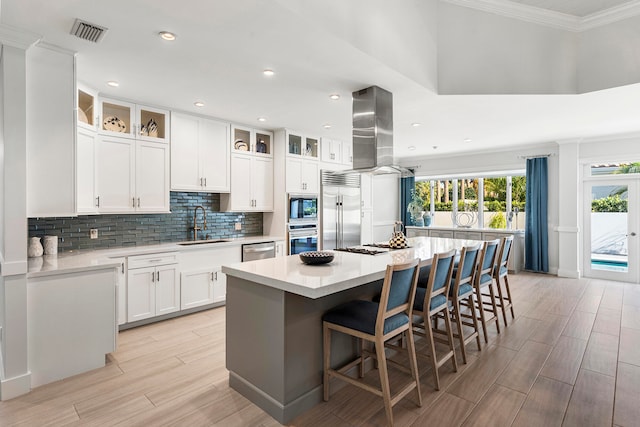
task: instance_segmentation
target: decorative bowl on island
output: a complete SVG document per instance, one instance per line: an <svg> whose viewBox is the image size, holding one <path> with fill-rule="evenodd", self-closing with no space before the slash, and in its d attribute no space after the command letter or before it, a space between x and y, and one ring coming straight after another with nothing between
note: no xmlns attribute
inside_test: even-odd
<svg viewBox="0 0 640 427"><path fill-rule="evenodd" d="M316 265L330 263L334 258L334 253L326 251L306 251L308 252L303 252L299 254L299 256L302 262L309 265Z"/></svg>

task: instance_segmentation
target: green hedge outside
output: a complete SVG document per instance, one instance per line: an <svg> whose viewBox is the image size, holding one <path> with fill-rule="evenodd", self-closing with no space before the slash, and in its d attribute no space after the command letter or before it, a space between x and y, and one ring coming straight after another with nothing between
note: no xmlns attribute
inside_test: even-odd
<svg viewBox="0 0 640 427"><path fill-rule="evenodd" d="M500 201L484 201L484 210L491 212L506 212L506 202ZM465 204L468 210L477 211L478 207L477 201L463 203L462 201L458 201L458 211L465 211ZM451 212L452 210L453 202L435 202L435 211L446 211ZM512 202L512 207L518 207L521 212L524 212L525 202L516 202ZM425 211L429 210L429 206L425 206Z"/></svg>
<svg viewBox="0 0 640 427"><path fill-rule="evenodd" d="M609 196L604 198L596 199L592 201L592 212L627 212L627 200L621 198L618 194L613 196Z"/></svg>

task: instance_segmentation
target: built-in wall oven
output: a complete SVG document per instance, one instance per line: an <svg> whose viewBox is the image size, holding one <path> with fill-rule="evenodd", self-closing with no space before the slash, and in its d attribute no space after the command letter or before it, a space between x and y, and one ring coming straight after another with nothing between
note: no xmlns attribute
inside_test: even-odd
<svg viewBox="0 0 640 427"><path fill-rule="evenodd" d="M289 223L288 227L289 255L298 254L307 251L316 251L318 248L318 234L317 223Z"/></svg>

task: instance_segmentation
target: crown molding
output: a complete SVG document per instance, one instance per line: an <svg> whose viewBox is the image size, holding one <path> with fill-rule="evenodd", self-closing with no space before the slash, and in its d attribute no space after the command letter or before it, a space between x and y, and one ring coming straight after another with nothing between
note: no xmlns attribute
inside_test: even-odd
<svg viewBox="0 0 640 427"><path fill-rule="evenodd" d="M614 7L583 17L576 16L526 5L507 0L441 0L448 3L496 14L511 18L572 32L580 32L606 25L635 16L640 15L640 0L633 0L619 6Z"/></svg>
<svg viewBox="0 0 640 427"><path fill-rule="evenodd" d="M0 44L26 50L27 49L39 41L42 37L34 33L30 32L14 27L9 26L4 24L0 24Z"/></svg>
<svg viewBox="0 0 640 427"><path fill-rule="evenodd" d="M634 0L619 6L613 7L600 12L589 15L585 17L581 20L581 31L592 29L636 16L640 14L640 0Z"/></svg>

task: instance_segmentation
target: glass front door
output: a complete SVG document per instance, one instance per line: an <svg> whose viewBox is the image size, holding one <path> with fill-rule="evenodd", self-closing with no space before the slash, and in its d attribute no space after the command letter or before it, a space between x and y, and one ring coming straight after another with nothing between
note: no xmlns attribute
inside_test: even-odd
<svg viewBox="0 0 640 427"><path fill-rule="evenodd" d="M636 179L613 179L593 181L585 183L584 236L584 275L590 277L631 282L638 282L638 202L638 187Z"/></svg>

